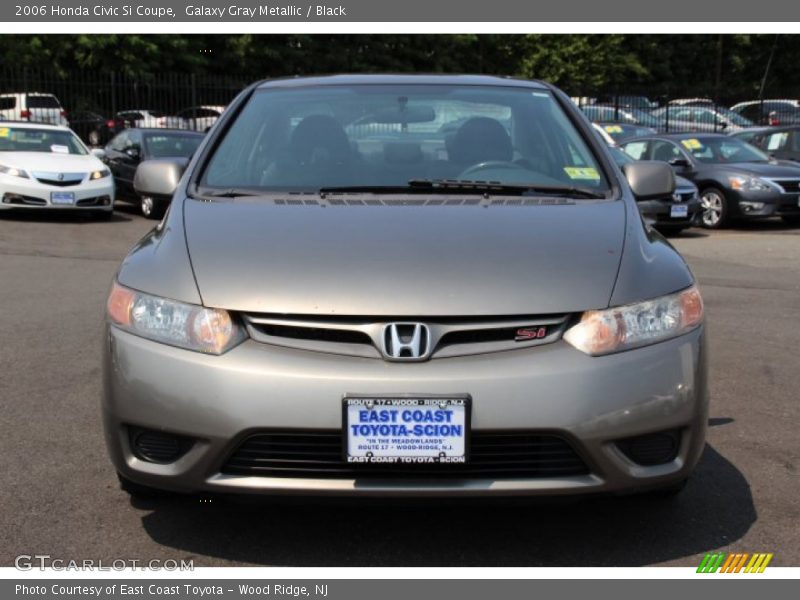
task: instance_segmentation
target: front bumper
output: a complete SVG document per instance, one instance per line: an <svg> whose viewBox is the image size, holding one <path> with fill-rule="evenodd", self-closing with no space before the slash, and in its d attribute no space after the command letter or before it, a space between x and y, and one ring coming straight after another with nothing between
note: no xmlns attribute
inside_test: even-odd
<svg viewBox="0 0 800 600"><path fill-rule="evenodd" d="M800 193L784 193L775 191L757 192L749 192L733 191L730 196L734 201L734 214L741 218L758 218L787 215L800 215Z"/></svg>
<svg viewBox="0 0 800 600"><path fill-rule="evenodd" d="M684 202L679 202L668 200L653 200L637 202L640 211L644 218L652 221L656 226L663 225L688 227L696 224L702 209L699 198ZM677 218L672 216L672 206L687 206L687 211L686 216Z"/></svg>
<svg viewBox="0 0 800 600"><path fill-rule="evenodd" d="M474 356L436 359L421 363L398 363L285 348L248 341L221 356L209 356L154 343L107 325L104 343L104 384L103 417L107 444L114 467L125 477L140 484L176 491L195 492L378 496L436 496L531 495L629 492L671 484L687 477L703 450L708 409L705 337L702 328L675 339L641 349L593 359L561 341L533 348ZM587 475L560 477L417 480L393 479L270 477L222 474L221 469L227 458L248 434L265 429L333 430L342 428L342 397L347 393L380 394L469 394L472 398L472 431L521 430L555 432L569 440L590 469ZM612 440L669 429L680 429L682 434L676 458L664 464L646 467L635 464L620 451ZM189 450L173 464L157 464L135 457L127 430L131 426L170 432L196 440Z"/></svg>
<svg viewBox="0 0 800 600"><path fill-rule="evenodd" d="M115 197L115 189L112 176L92 181L87 179L76 185L60 187L41 183L35 179L29 179L0 174L0 210L25 209L69 211L77 210L112 211ZM65 192L74 194L74 204L52 204L52 192Z"/></svg>

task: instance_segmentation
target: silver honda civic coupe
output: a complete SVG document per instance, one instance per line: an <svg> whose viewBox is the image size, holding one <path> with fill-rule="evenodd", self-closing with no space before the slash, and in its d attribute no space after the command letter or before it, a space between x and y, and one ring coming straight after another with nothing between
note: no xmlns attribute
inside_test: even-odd
<svg viewBox="0 0 800 600"><path fill-rule="evenodd" d="M133 494L163 492L365 496L492 496L651 492L671 494L681 489L703 450L708 407L703 301L687 264L670 244L643 223L635 202L672 195L676 182L666 163L634 162L620 171L581 113L562 92L545 83L483 76L397 76L362 75L269 80L244 89L220 118L190 161L154 160L140 164L134 185L140 194L174 198L163 221L139 241L123 261L110 288L105 322L103 417L108 448L123 489Z"/></svg>

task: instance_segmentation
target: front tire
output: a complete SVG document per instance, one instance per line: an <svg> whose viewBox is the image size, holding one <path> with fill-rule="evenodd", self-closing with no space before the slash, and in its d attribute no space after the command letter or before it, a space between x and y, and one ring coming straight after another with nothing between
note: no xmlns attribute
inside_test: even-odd
<svg viewBox="0 0 800 600"><path fill-rule="evenodd" d="M725 227L729 220L729 204L727 199L722 191L716 188L707 188L700 193L702 210L701 215L701 222L704 227L710 229L719 229Z"/></svg>

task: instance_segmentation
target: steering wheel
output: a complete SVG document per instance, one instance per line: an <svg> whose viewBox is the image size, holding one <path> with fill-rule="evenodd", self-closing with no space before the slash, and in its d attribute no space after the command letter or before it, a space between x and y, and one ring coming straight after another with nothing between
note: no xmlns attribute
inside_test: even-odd
<svg viewBox="0 0 800 600"><path fill-rule="evenodd" d="M475 164L469 167L459 174L458 179L467 179L471 176L480 172L493 169L502 170L506 170L529 171L529 169L522 165L509 161L491 160Z"/></svg>

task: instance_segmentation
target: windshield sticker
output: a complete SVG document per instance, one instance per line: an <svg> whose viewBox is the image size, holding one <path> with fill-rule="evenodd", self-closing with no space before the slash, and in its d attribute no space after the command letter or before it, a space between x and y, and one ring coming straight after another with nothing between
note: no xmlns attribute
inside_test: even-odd
<svg viewBox="0 0 800 600"><path fill-rule="evenodd" d="M0 138L8 138L10 134L10 129L8 128L0 128Z"/></svg>
<svg viewBox="0 0 800 600"><path fill-rule="evenodd" d="M599 180L600 176L598 172L595 168L587 167L564 167L564 172L568 175L570 179L579 180Z"/></svg>
<svg viewBox="0 0 800 600"><path fill-rule="evenodd" d="M690 138L682 141L682 145L686 148L690 150L698 150L703 147L701 143L698 139L694 138Z"/></svg>
<svg viewBox="0 0 800 600"><path fill-rule="evenodd" d="M50 146L50 148L51 152L56 153L69 154L69 149L67 146L63 145L54 144Z"/></svg>
<svg viewBox="0 0 800 600"><path fill-rule="evenodd" d="M608 125L604 128L606 132L611 133L622 133L623 131L621 126L617 125Z"/></svg>

